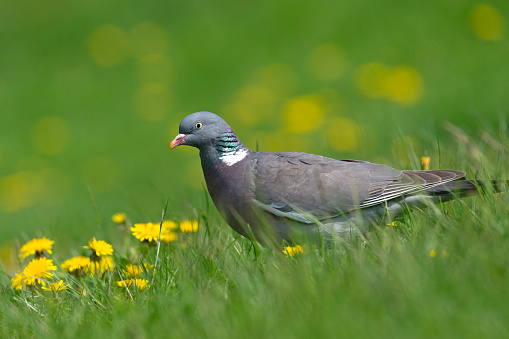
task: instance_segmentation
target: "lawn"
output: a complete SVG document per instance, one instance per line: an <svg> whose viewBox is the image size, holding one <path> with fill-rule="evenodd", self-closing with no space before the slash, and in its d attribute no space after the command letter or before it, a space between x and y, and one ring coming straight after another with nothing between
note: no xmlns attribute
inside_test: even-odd
<svg viewBox="0 0 509 339"><path fill-rule="evenodd" d="M219 114L229 123L247 147L264 151L302 151L342 159L361 159L403 169L418 169L422 155L431 157L430 167L465 170L470 179L509 179L509 145L507 128L509 63L507 32L509 5L506 1L476 2L368 1L262 1L254 5L233 1L181 3L100 1L74 2L59 0L46 3L0 1L0 12L0 337L135 337L311 337L508 337L509 333L508 194L488 194L411 212L391 225L374 226L366 236L322 247L302 242L303 252L289 257L281 249L267 249L239 237L222 221L206 193L197 150L188 148L167 149L184 115L204 109ZM43 290L39 283L19 290L12 288L12 280L35 256L21 257L19 248L32 239L44 237L54 241L50 255L56 270L48 282L62 281L67 288L58 292ZM112 245L111 266L103 272L67 272L61 265L73 256L95 257L86 246L93 237ZM134 224L151 222L158 225L165 208L165 220L176 223L171 232L178 238L161 244L158 257L155 242L141 243L130 231ZM141 282L126 288L116 282L130 278L127 265L143 265L138 278L150 285L140 291ZM178 223L196 219L200 227L194 232L185 232ZM112 221L113 214L124 211L129 219L123 224Z"/></svg>

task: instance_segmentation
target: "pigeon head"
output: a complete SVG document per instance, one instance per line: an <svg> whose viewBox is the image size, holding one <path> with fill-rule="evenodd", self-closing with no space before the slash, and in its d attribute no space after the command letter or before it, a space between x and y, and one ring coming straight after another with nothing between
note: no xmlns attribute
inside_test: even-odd
<svg viewBox="0 0 509 339"><path fill-rule="evenodd" d="M171 142L170 147L172 149L180 145L189 145L200 149L214 143L216 139L226 131L231 130L229 126L222 118L215 114L210 112L196 112L185 117L181 122L179 128L179 135Z"/></svg>
<svg viewBox="0 0 509 339"><path fill-rule="evenodd" d="M198 112L186 116L181 122L179 128L179 133L170 144L170 150L180 145L187 145L195 147L199 149L202 160L210 161L214 162L218 160L227 166L231 166L243 160L250 152L240 141L227 123L220 117L213 113L207 112Z"/></svg>

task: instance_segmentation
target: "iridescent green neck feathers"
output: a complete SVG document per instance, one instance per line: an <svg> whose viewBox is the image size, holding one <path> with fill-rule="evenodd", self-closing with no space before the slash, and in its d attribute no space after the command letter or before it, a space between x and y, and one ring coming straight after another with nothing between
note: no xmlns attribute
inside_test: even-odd
<svg viewBox="0 0 509 339"><path fill-rule="evenodd" d="M239 140L234 132L230 130L220 135L216 140L215 144L217 155L220 161L224 163L228 166L231 166L245 158L249 152L249 151Z"/></svg>

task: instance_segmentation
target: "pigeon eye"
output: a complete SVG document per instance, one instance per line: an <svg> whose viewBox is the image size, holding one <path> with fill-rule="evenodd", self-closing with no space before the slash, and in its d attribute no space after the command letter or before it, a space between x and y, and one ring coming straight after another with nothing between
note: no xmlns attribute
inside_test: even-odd
<svg viewBox="0 0 509 339"><path fill-rule="evenodd" d="M201 129L203 126L204 125L200 122L197 122L195 125L196 129Z"/></svg>

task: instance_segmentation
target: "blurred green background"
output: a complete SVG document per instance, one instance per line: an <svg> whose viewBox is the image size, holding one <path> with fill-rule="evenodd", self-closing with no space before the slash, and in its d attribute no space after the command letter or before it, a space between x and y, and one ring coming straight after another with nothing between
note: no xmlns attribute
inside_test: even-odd
<svg viewBox="0 0 509 339"><path fill-rule="evenodd" d="M38 234L82 243L113 226L110 215L123 210L134 222L156 221L169 198L168 219L193 217L193 209L205 207L204 183L197 150L184 147L171 151L168 147L184 115L201 110L213 111L227 120L247 147L264 151L303 151L338 158L356 158L406 168L413 166L401 141L406 141L418 155L432 155L432 167L438 167L437 148L455 144L453 138L442 126L448 120L475 137L481 130L496 131L505 126L509 104L509 45L507 37L509 1L438 1L260 1L251 4L240 1L15 1L0 1L0 246L11 244L14 238L28 239Z"/></svg>

